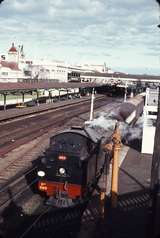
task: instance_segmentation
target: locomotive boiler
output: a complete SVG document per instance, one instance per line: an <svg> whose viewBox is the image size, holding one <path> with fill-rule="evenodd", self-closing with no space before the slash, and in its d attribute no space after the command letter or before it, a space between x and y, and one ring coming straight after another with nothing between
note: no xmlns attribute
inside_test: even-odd
<svg viewBox="0 0 160 238"><path fill-rule="evenodd" d="M101 142L101 136L92 132L92 133L88 131L84 128L73 128L60 132L57 134L50 138L50 144L49 148L46 152L38 171L39 180L38 185L38 189L46 194L49 198L48 202L56 206L66 207L80 202L88 197L90 193L94 190L94 186L98 183L98 178L97 174L100 168L100 166L104 165L104 156L99 156L100 152Z"/></svg>

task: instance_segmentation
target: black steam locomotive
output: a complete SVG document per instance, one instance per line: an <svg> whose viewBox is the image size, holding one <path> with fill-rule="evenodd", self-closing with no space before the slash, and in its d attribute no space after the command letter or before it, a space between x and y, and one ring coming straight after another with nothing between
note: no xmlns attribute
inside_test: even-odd
<svg viewBox="0 0 160 238"><path fill-rule="evenodd" d="M50 144L49 148L46 152L38 171L39 180L38 185L38 189L46 194L49 198L49 202L56 206L67 207L77 203L85 199L94 190L99 178L96 173L99 171L100 165L104 164L102 160L102 155L100 160L99 154L101 145L101 138L93 132L89 132L83 128L73 128L63 131L57 134L50 138Z"/></svg>

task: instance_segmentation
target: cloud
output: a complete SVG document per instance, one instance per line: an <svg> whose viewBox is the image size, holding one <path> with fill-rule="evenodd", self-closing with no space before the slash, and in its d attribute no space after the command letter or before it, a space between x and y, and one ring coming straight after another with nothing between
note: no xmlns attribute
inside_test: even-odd
<svg viewBox="0 0 160 238"><path fill-rule="evenodd" d="M155 45L159 45L159 32L156 26L158 23L158 7L156 1L136 0L75 0L43 0L39 1L35 0L5 0L0 9L0 18L1 42L0 51L5 51L14 40L16 44L23 43L29 57L38 56L43 57L49 55L54 58L69 58L68 53L73 62L82 59L99 63L107 60L111 67L126 67L126 63L130 68L132 63L134 68L140 64L145 69L147 64L151 65L155 68L155 64L158 50Z"/></svg>

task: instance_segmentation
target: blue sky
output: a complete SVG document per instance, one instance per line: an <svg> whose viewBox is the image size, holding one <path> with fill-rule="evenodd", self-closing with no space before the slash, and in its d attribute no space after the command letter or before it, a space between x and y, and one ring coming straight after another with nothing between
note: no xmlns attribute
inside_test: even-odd
<svg viewBox="0 0 160 238"><path fill-rule="evenodd" d="M156 28L159 21L159 7L155 0L5 0L0 6L0 54L6 53L13 41L17 45L23 44L26 56L29 60L31 58L38 59L47 58L55 60L63 60L70 63L88 63L101 64L104 62L115 71L120 71L132 73L160 74L160 29Z"/></svg>

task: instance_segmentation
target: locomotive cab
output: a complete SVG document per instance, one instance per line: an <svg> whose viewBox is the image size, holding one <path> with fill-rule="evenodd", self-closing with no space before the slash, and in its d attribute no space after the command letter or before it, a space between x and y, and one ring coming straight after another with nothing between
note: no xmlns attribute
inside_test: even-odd
<svg viewBox="0 0 160 238"><path fill-rule="evenodd" d="M69 201L75 202L78 200L84 199L87 192L87 186L89 182L95 177L97 166L97 161L99 149L99 144L100 144L98 140L95 141L84 129L76 128L72 128L69 130L63 131L54 136L50 138L50 144L49 148L46 153L45 159L45 163L42 163L38 172L39 180L38 186L39 190L45 192L47 196L56 199L63 198L71 200Z"/></svg>

